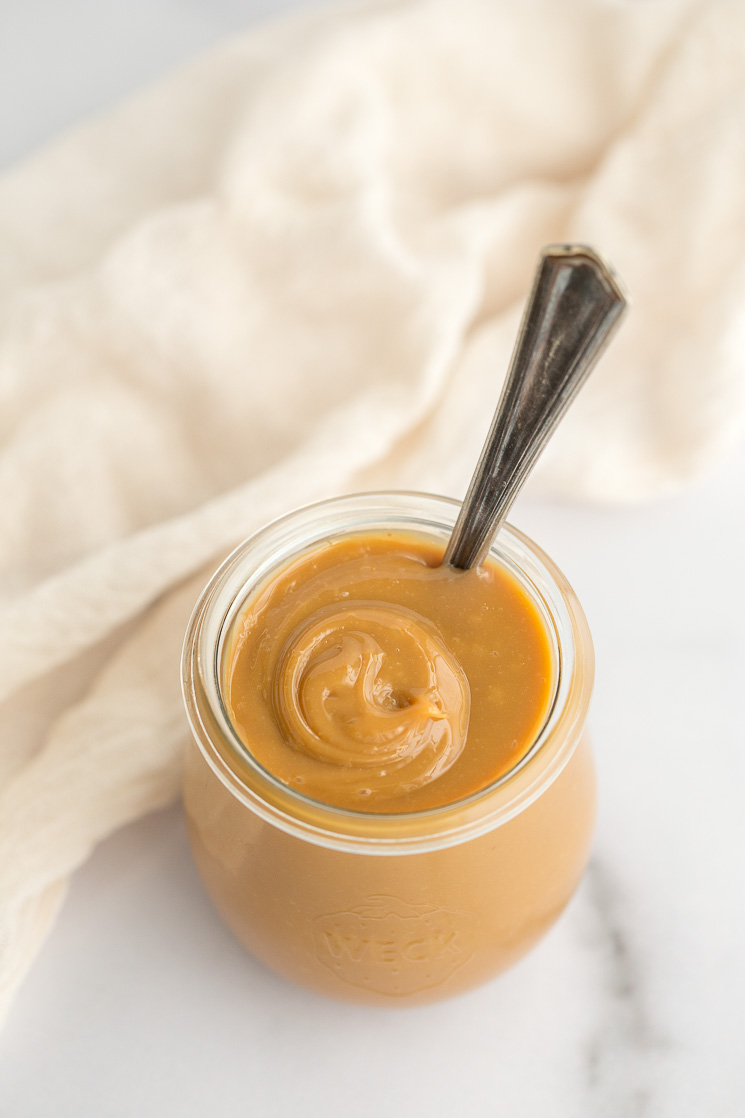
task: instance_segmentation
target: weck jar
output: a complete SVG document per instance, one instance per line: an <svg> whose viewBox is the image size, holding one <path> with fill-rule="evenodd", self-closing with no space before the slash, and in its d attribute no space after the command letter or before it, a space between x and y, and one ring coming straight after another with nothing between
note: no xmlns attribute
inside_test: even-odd
<svg viewBox="0 0 745 1118"><path fill-rule="evenodd" d="M193 856L206 888L222 918L252 954L282 976L329 996L386 1005L413 1004L451 996L492 978L524 955L554 923L576 888L588 859L595 814L595 770L585 727L594 674L592 643L584 614L569 584L553 563L531 540L509 525L501 529L489 555L521 584L540 614L551 646L553 691L546 719L522 760L490 786L453 804L411 813L371 813L330 806L289 787L260 765L230 720L224 691L230 635L247 599L291 560L328 540L380 530L406 531L445 544L458 515L459 503L425 494L392 492L350 495L306 507L276 521L239 546L217 571L199 599L187 630L182 663L184 700L193 735L186 757L184 799Z"/></svg>

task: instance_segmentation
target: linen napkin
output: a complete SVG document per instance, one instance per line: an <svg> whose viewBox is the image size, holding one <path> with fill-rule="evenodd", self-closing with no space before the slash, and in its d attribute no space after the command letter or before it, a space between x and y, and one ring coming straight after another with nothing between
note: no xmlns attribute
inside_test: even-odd
<svg viewBox="0 0 745 1118"><path fill-rule="evenodd" d="M534 489L617 502L659 497L720 464L742 436L745 416L745 7L725 1L628 4L581 0L401 0L296 17L237 39L52 146L0 180L0 702L0 1014L4 1011L57 914L69 875L111 830L177 797L186 731L179 693L178 654L188 614L209 569L241 538L292 506L335 493L382 486L425 489L462 496L496 402L538 250L547 241L585 241L609 255L632 293L635 308L535 472Z"/></svg>

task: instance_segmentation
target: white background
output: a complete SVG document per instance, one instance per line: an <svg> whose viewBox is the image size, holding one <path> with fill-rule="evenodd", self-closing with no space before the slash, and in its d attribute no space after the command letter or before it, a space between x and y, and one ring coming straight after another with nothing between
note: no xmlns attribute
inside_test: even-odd
<svg viewBox="0 0 745 1118"><path fill-rule="evenodd" d="M368 1010L327 1002L276 979L241 950L210 909L191 864L181 815L177 808L145 820L107 841L75 878L61 919L22 990L0 1040L0 1118L194 1118L204 1116L468 1115L531 1118L735 1117L745 1112L745 1077L741 1055L745 976L743 964L745 743L741 713L745 676L745 457L671 501L626 510L520 501L512 516L562 567L583 601L596 642L598 674L592 721L600 772L601 806L593 866L571 908L537 951L511 973L480 991L432 1008L402 1011ZM0 0L0 161L6 166L60 131L261 16L300 5L262 0L87 0Z"/></svg>

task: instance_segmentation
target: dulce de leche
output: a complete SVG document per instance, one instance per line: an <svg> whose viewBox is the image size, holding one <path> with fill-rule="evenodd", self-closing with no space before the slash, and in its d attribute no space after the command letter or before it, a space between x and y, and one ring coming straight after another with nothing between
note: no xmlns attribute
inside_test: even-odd
<svg viewBox="0 0 745 1118"><path fill-rule="evenodd" d="M391 532L341 538L294 560L254 595L236 624L228 668L227 703L232 722L257 761L280 780L318 801L357 811L410 812L447 805L478 792L508 772L532 745L549 710L553 682L550 643L538 609L518 581L493 561L468 572L441 565L443 545L407 534Z"/></svg>
<svg viewBox="0 0 745 1118"><path fill-rule="evenodd" d="M242 544L206 586L189 625L183 657L184 695L193 738L186 757L184 797L192 849L201 877L220 914L246 948L278 974L329 996L388 1005L405 1005L452 996L494 976L519 959L550 928L574 892L588 858L594 818L594 767L585 725L593 678L592 646L581 606L558 569L528 538L506 525L483 568L461 573L439 565L459 507L442 497L390 493L340 498L295 512Z"/></svg>

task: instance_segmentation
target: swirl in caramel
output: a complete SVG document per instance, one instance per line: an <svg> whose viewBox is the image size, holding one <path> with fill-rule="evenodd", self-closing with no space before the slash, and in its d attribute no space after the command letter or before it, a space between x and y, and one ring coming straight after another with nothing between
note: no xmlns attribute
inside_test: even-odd
<svg viewBox="0 0 745 1118"><path fill-rule="evenodd" d="M470 705L469 685L462 668L426 619L408 609L383 603L363 603L347 607L329 606L315 613L286 641L273 679L275 716L288 741L310 757L347 771L334 778L364 786L366 774L373 773L378 790L409 791L435 779L454 763L465 745Z"/></svg>

